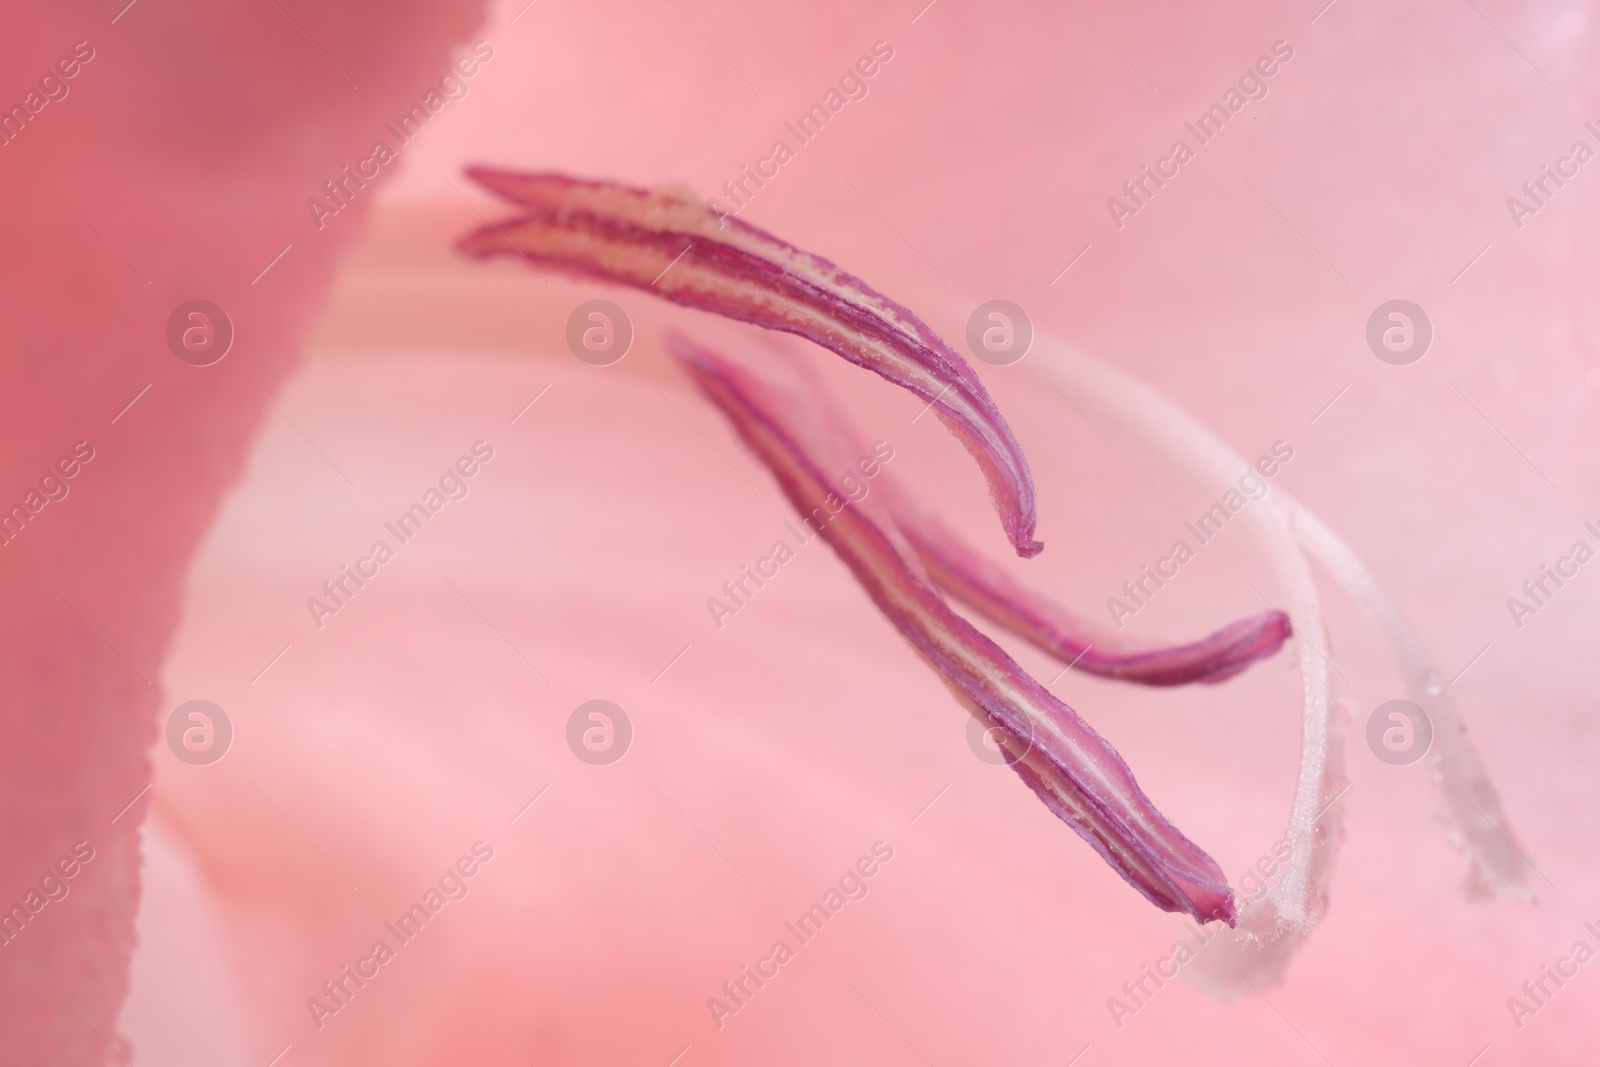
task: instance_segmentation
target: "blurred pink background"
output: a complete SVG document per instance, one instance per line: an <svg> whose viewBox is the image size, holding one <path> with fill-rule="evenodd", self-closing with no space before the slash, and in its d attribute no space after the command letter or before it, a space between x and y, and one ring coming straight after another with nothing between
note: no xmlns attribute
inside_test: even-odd
<svg viewBox="0 0 1600 1067"><path fill-rule="evenodd" d="M0 902L10 908L79 840L96 855L0 954L0 1062L22 1064L1040 1064L1575 1064L1593 1061L1600 967L1585 966L1519 1028L1506 1003L1600 923L1593 712L1600 578L1587 566L1519 630L1505 602L1600 520L1596 451L1600 164L1587 164L1519 228L1505 202L1600 122L1594 4L1549 2L1155 6L825 2L760 9L713 0L347 5L95 1L67 12L23 13L0 48L0 102L18 101L81 40L94 55L2 148L0 499L10 507L78 440L96 456L0 553L7 743L0 751ZM978 302L1015 300L1037 327L1166 391L1246 457L1292 443L1280 482L1351 541L1430 644L1539 878L1537 903L1468 901L1423 768L1384 765L1361 740L1368 712L1401 693L1388 650L1346 597L1325 586L1338 693L1352 709L1345 832L1327 915L1280 985L1228 1004L1177 978L1119 1027L1106 1004L1185 934L1181 919L1152 909L1005 770L974 757L963 712L817 541L718 630L704 603L780 537L791 512L771 480L661 352L668 324L758 360L768 337L642 296L458 258L452 241L505 209L460 174L475 162L719 191L881 40L894 56L740 216L837 262L908 306L958 348ZM1298 764L1300 683L1288 650L1222 686L1140 691L1069 672L1051 687L1118 747L1158 806L1237 879L1282 833ZM1054 391L1048 359L978 367L1034 465L1045 554L1012 570L1091 616L1212 501L1139 440L1104 436ZM814 358L866 438L893 445L891 469L995 556L1008 555L974 464L914 398L819 351ZM1261 554L1236 530L1207 548L1130 626L1151 639L1199 636L1277 596ZM319 630L305 603L480 440L494 450L468 487ZM1294 51L1254 100L1119 229L1105 205L1280 40ZM317 226L306 205L479 41L493 54L348 208ZM869 885L720 1029L706 1006L880 840L894 850ZM454 900L320 1028L307 1005L479 840L494 850ZM571 309L596 296L620 302L637 329L632 351L610 368L580 364L563 340ZM167 316L193 297L225 307L237 336L221 363L192 368L166 349ZM1426 309L1435 339L1420 363L1390 367L1366 348L1368 314L1395 297ZM235 736L219 763L186 765L164 741L171 710L196 698L225 708ZM592 767L568 749L568 716L592 698L624 708L634 737L620 762ZM1059 666L1000 638L1042 680Z"/></svg>

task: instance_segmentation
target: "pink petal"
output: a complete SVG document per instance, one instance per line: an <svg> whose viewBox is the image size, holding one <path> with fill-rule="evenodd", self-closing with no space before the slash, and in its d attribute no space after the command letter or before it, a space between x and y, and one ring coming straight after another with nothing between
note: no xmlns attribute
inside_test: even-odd
<svg viewBox="0 0 1600 1067"><path fill-rule="evenodd" d="M12 77L2 105L8 113L65 57L93 53L64 81L71 93L35 113L19 137L14 115L4 141L0 191L7 206L0 286L4 293L6 413L0 433L5 509L83 439L95 452L62 498L1 547L0 597L9 609L0 644L6 743L0 746L0 908L9 909L80 841L95 851L60 906L53 903L0 951L0 1063L79 1067L122 1062L116 1015L126 992L139 895L140 841L159 715L171 709L160 669L180 619L184 574L227 489L243 467L268 402L296 364L334 271L377 194L371 187L319 233L305 200L452 61L454 45L475 22L477 0L282 6L361 86L352 90L273 5L128 5L35 5L10 12L0 64ZM233 352L212 367L188 367L166 350L164 327L178 303L197 297L215 300L237 327Z"/></svg>
<svg viewBox="0 0 1600 1067"><path fill-rule="evenodd" d="M1217 919L1233 924L1233 896L1217 863L1184 836L1153 807L1116 751L1071 709L1029 675L997 645L952 610L908 556L896 534L875 523L868 510L846 502L816 454L839 453L838 445L815 444L845 437L828 417L828 403L799 380L778 387L675 334L668 343L704 392L728 417L746 443L767 465L796 509L806 515L822 507L834 514L821 528L822 535L897 629L954 688L977 717L1000 727L1014 768L1050 810L1084 837L1132 885L1162 909L1185 912L1202 922ZM825 502L840 501L837 512Z"/></svg>
<svg viewBox="0 0 1600 1067"><path fill-rule="evenodd" d="M467 171L475 180L526 210L523 215L481 228L462 240L460 249L475 256L512 255L579 275L650 291L670 301L804 337L912 392L927 401L972 454L985 474L1007 535L1021 556L1035 556L1044 546L1034 538L1036 504L1031 475L1020 445L969 364L909 311L826 260L803 251L737 219L721 218L684 188L649 190L546 173L528 174L478 167Z"/></svg>

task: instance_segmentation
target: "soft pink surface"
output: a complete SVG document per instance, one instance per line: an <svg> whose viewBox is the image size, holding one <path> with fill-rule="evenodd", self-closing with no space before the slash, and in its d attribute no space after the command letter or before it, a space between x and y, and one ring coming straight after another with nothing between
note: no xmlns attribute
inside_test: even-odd
<svg viewBox="0 0 1600 1067"><path fill-rule="evenodd" d="M79 838L100 850L71 892L0 953L0 1036L7 1064L119 1062L91 1027L127 1037L143 1063L341 1063L654 1063L709 1064L922 1063L1063 1064L1092 1044L1082 1063L1468 1063L1585 1063L1597 1036L1592 964L1518 1032L1504 1002L1599 920L1592 723L1598 579L1586 570L1519 632L1504 601L1600 517L1595 455L1597 177L1591 164L1519 232L1503 202L1596 119L1594 13L1588 5L1432 4L1397 12L1341 1L1321 15L1261 4L1171 13L1101 4L981 6L946 0L867 13L843 2L773 11L674 1L758 86L753 91L668 4L509 5L483 28L496 56L404 156L370 231L348 212L315 231L303 201L440 74L471 19L279 5L360 85L355 92L268 5L218 24L207 8L142 1L123 16L33 16L0 46L19 88L82 37L99 55L0 159L5 194L5 501L77 439L99 456L0 559L9 742L0 754L5 902ZM1001 769L967 750L964 714L813 543L719 632L703 602L780 536L787 509L753 462L666 365L656 341L668 322L754 351L749 332L626 298L640 336L621 365L589 369L564 351L565 315L599 290L451 260L447 241L482 220L444 182L471 161L719 187L880 37L896 58L756 199L746 217L852 268L959 344L970 308L993 295L1177 397L1247 456L1285 438L1297 451L1279 478L1362 551L1452 675L1489 644L1454 692L1542 880L1539 906L1461 900L1462 860L1435 829L1424 772L1381 765L1359 739L1369 710L1397 693L1388 653L1344 599L1329 593L1335 660L1355 715L1344 843L1329 914L1280 987L1228 1006L1178 980L1117 1030L1105 1002L1181 936ZM1225 685L1150 694L1069 673L1054 688L1117 745L1151 796L1237 879L1281 834L1296 762L1298 680L1283 655ZM1042 557L1010 568L1092 611L1210 502L1133 441L1116 441L1154 490L1053 389L1033 358L981 372L1027 451L1039 484ZM947 500L952 522L1000 555L979 474L942 429L874 378L818 360L870 439L895 444L894 473ZM497 849L470 889L319 1033L304 1003L479 837ZM1258 100L1120 232L1103 202L1279 38L1297 52ZM497 458L347 609L316 630L303 603L480 437ZM1129 625L1157 638L1192 634L1263 607L1243 576L1273 597L1267 570L1235 530ZM896 850L871 887L719 1032L704 1005L879 838ZM200 294L227 305L242 333L227 361L198 372L167 355L159 333L173 304ZM200 696L234 716L235 749L209 769L180 765L155 738L171 707ZM1371 308L1399 296L1428 308L1437 339L1415 367L1380 365L1361 338ZM623 705L638 734L620 764L589 768L565 749L566 716L594 696ZM136 906L136 808L108 820L148 782L151 861L131 995L119 1018ZM294 353L326 303L310 362L285 386ZM43 179L47 177L152 280L148 286ZM659 387L757 487L753 490L656 391ZM289 241L296 247L256 287L248 281ZM1007 643L1035 674L1046 660Z"/></svg>
<svg viewBox="0 0 1600 1067"><path fill-rule="evenodd" d="M62 501L50 504L0 553L0 594L7 608L0 647L8 737L0 752L0 897L9 909L75 841L87 841L97 854L61 902L50 905L0 953L0 1041L8 1064L86 1064L106 1058L126 980L138 894L138 827L147 801L112 822L151 779L144 749L156 738L160 667L180 613L182 579L195 544L215 514L222 490L238 474L265 405L294 363L339 251L355 236L354 226L307 236L303 197L397 100L448 62L447 42L474 25L466 4L387 4L382 20L360 10L299 13L305 28L334 52L363 51L346 62L365 89L353 91L270 5L249 7L144 0L113 23L124 3L21 8L11 13L0 47L7 110L83 40L94 56L0 153L1 320L5 366L0 484L9 510L77 440L96 452ZM240 335L227 359L202 373L173 359L162 337L174 306L203 294L228 308ZM257 286L250 281L291 240L298 246ZM123 418L111 422L148 384L151 388Z"/></svg>

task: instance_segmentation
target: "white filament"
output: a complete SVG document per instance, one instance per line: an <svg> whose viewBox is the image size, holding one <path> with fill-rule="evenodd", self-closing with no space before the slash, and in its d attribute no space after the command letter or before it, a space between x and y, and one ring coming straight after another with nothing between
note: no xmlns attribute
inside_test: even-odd
<svg viewBox="0 0 1600 1067"><path fill-rule="evenodd" d="M1497 795L1480 768L1459 719L1417 634L1345 543L1283 490L1276 490L1241 514L1270 561L1293 626L1303 681L1302 751L1295 794L1284 839L1292 849L1292 859L1267 880L1264 896L1241 906L1237 930L1214 941L1204 958L1206 983L1222 996L1238 995L1255 980L1275 980L1318 920L1338 837L1337 798L1342 787L1342 731L1330 719L1330 684L1325 625L1306 553L1310 553L1382 629L1392 646L1410 695L1433 718L1435 740L1428 757L1455 840L1471 859L1470 892L1526 893L1527 863L1505 826ZM1171 463L1209 490L1231 485L1250 464L1180 406L1147 385L1042 334L1035 339L1036 367L1071 397L1110 417L1124 430L1153 444Z"/></svg>

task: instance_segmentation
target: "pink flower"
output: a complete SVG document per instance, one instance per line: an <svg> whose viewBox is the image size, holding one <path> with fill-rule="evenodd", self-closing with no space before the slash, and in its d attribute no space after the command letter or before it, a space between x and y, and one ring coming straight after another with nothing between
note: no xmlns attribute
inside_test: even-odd
<svg viewBox="0 0 1600 1067"><path fill-rule="evenodd" d="M19 10L3 44L5 229L0 504L23 510L0 554L4 598L1 901L29 915L0 951L0 1060L25 1064L647 1063L1012 1062L1103 1062L1471 1062L1582 1062L1586 975L1535 985L1590 934L1589 580L1543 578L1593 521L1592 178L1572 165L1594 35L1582 9L1527 4L1452 13L1333 6L1324 11L1055 9L746 10L712 4L505 7L482 24L477 6L119 3ZM545 283L525 268L457 262L449 242L481 220L462 166L481 160L718 190L744 182L738 219L830 256L955 343L978 300L1006 295L1033 316L1036 346L1019 365L962 374L958 427L982 440L979 474L912 398L829 360L814 367L858 433L895 442L894 484L988 561L927 578L993 621L1000 653L1042 681L1081 643L1084 658L1048 686L1136 767L1145 792L1233 876L1240 932L1206 928L1198 962L1173 947L1198 935L1145 903L960 737L967 717L828 553L800 546L719 631L706 622L705 598L772 553L793 515L658 347L665 326L742 354L760 335L604 286ZM1118 635L1158 649L1173 635L1213 634L1218 666L1260 650L1217 626L1280 611L1294 622L1285 655L1220 685L1149 691L1087 675L1103 644L1039 603L1100 604L1277 438L1294 441L1297 460ZM577 365L560 342L572 306L596 295L627 302L639 340L617 368ZM1434 748L1411 768L1368 758L1367 717L1395 696L1428 709ZM1411 367L1379 361L1363 332L1374 307L1403 296L1432 316L1432 349ZM164 736L171 712L189 699L214 700L233 720L233 747L213 766L184 764ZM222 305L236 332L226 359L192 367L167 348L168 318L196 297ZM598 697L627 710L633 747L609 767L582 762L565 739L574 709ZM446 503L372 575L373 541L430 491ZM1542 908L1465 904L1454 839L1479 892L1540 888ZM440 480L481 439L495 449L459 496ZM403 946L387 929L420 903L431 917ZM1505 599L1542 578L1536 614L1510 616ZM785 928L819 905L830 917L803 943ZM1028 561L992 545L994 509L1013 548L1051 547ZM883 362L929 400L925 365ZM1226 1004L1174 980L1173 968L1236 995ZM319 630L305 603L346 582Z"/></svg>

